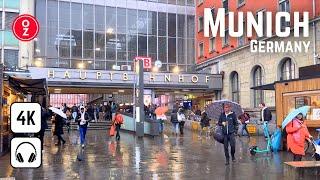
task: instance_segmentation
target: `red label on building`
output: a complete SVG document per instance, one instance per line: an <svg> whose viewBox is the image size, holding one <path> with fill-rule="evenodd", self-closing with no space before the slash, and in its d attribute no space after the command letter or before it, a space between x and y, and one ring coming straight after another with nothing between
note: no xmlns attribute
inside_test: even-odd
<svg viewBox="0 0 320 180"><path fill-rule="evenodd" d="M14 21L12 26L12 30L16 38L22 41L30 41L34 39L37 35L39 31L39 24L35 17L32 16L27 14L25 14L18 16Z"/></svg>
<svg viewBox="0 0 320 180"><path fill-rule="evenodd" d="M150 57L137 57L134 59L138 60L142 60L143 62L143 68L146 69L151 69L152 67L152 61Z"/></svg>

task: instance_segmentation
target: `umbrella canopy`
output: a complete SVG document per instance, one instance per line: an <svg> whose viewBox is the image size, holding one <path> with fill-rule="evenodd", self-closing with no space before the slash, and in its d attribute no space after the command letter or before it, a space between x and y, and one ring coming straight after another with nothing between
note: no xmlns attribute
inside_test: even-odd
<svg viewBox="0 0 320 180"><path fill-rule="evenodd" d="M160 107L156 108L155 113L155 114L159 116L164 114L168 111L168 107L164 106L162 107Z"/></svg>
<svg viewBox="0 0 320 180"><path fill-rule="evenodd" d="M284 120L283 119L282 125L282 129L284 129L298 114L302 113L304 117L305 116L306 116L310 108L310 106L303 106L301 107L296 109L290 112Z"/></svg>
<svg viewBox="0 0 320 180"><path fill-rule="evenodd" d="M48 108L54 113L60 116L61 116L61 117L66 119L67 117L65 113L63 111L59 109L54 107L53 107Z"/></svg>
<svg viewBox="0 0 320 180"><path fill-rule="evenodd" d="M235 113L237 117L242 114L243 111L241 107L238 103L227 100L221 100L217 101L214 101L212 104L208 105L205 111L210 119L218 120L221 114L222 113L224 112L223 107L224 104L229 104L231 107L231 111Z"/></svg>

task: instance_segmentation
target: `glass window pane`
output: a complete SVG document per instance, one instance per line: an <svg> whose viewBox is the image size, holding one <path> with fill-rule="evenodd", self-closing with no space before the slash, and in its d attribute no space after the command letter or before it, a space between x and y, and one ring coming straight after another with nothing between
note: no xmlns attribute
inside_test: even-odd
<svg viewBox="0 0 320 180"><path fill-rule="evenodd" d="M106 27L107 33L112 34L114 34L116 29L116 8L108 7L106 7Z"/></svg>
<svg viewBox="0 0 320 180"><path fill-rule="evenodd" d="M194 42L195 43L194 39L188 39L187 42L187 62L190 66L190 64L195 64L195 46Z"/></svg>
<svg viewBox="0 0 320 180"><path fill-rule="evenodd" d="M13 69L17 67L18 67L18 57L19 51L17 50L13 50L5 49L4 52L4 65L9 68L11 69L11 68Z"/></svg>
<svg viewBox="0 0 320 180"><path fill-rule="evenodd" d="M104 21L105 16L104 11L105 11L105 7L101 6L95 6L95 27L96 31L104 31L105 29L105 19Z"/></svg>
<svg viewBox="0 0 320 180"><path fill-rule="evenodd" d="M166 36L167 34L167 27L166 23L167 21L166 13L159 12L158 15L158 35L161 36Z"/></svg>
<svg viewBox="0 0 320 180"><path fill-rule="evenodd" d="M157 12L149 12L148 20L149 18L148 27L148 32L149 30L148 34L151 35L157 35Z"/></svg>
<svg viewBox="0 0 320 180"><path fill-rule="evenodd" d="M93 42L94 44L93 37L94 39L93 35L93 32L91 31L85 31L83 32L84 34L84 58L89 58L89 59L93 58Z"/></svg>
<svg viewBox="0 0 320 180"><path fill-rule="evenodd" d="M168 38L168 62L171 63L177 63L176 60L176 38Z"/></svg>
<svg viewBox="0 0 320 180"><path fill-rule="evenodd" d="M12 46L17 47L19 46L19 41L14 35L12 32L13 31L4 31L4 45L8 46Z"/></svg>
<svg viewBox="0 0 320 180"><path fill-rule="evenodd" d="M46 8L46 1L36 1L35 4L35 10L36 8L35 13L36 17L40 25L40 29L41 31L41 27L46 27L46 11L44 11ZM2 27L1 24L0 27ZM2 23L1 21L0 23ZM2 17L2 14L1 15Z"/></svg>
<svg viewBox="0 0 320 180"><path fill-rule="evenodd" d="M163 63L167 63L167 38L165 37L158 37L158 54L159 52L158 56L159 60Z"/></svg>
<svg viewBox="0 0 320 180"><path fill-rule="evenodd" d="M195 20L194 16L188 15L187 18L187 28L188 26L187 31L187 37L190 38L194 38L195 36L195 31L194 33L195 29Z"/></svg>
<svg viewBox="0 0 320 180"><path fill-rule="evenodd" d="M5 8L16 9L20 9L20 0L5 0L4 5Z"/></svg>
<svg viewBox="0 0 320 180"><path fill-rule="evenodd" d="M128 34L136 34L137 32L137 10L134 10L128 9L127 14L128 12Z"/></svg>
<svg viewBox="0 0 320 180"><path fill-rule="evenodd" d="M139 35L147 35L147 28L148 24L146 23L148 23L147 16L147 11L145 11L139 10L138 13L138 31Z"/></svg>
<svg viewBox="0 0 320 180"><path fill-rule="evenodd" d="M94 28L94 20L93 9L93 5L85 4L83 6L83 29L86 30L93 30Z"/></svg>
<svg viewBox="0 0 320 180"><path fill-rule="evenodd" d="M186 44L186 40L181 38L178 38L178 63L181 64L186 64L186 49L185 51Z"/></svg>
<svg viewBox="0 0 320 180"><path fill-rule="evenodd" d="M168 16L168 36L171 37L175 37L176 35L176 14L173 14L169 13Z"/></svg>
<svg viewBox="0 0 320 180"><path fill-rule="evenodd" d="M116 60L116 46L117 42L115 36L116 35L112 33L108 33L107 31L106 36L106 58L110 60Z"/></svg>
<svg viewBox="0 0 320 180"><path fill-rule="evenodd" d="M71 28L74 29L82 29L82 5L78 3L71 3L71 19L72 17L71 24Z"/></svg>
<svg viewBox="0 0 320 180"><path fill-rule="evenodd" d="M179 13L178 18L178 37L184 37L186 36L186 32L185 19L185 15L180 15Z"/></svg>
<svg viewBox="0 0 320 180"><path fill-rule="evenodd" d="M137 35L128 35L128 59L129 61L133 61L133 60L137 55Z"/></svg>
<svg viewBox="0 0 320 180"><path fill-rule="evenodd" d="M60 18L59 23L59 27L62 28L70 28L70 3L66 2L60 2L59 5L59 16Z"/></svg>
<svg viewBox="0 0 320 180"><path fill-rule="evenodd" d="M106 65L106 61L95 61L95 69L102 70L104 70Z"/></svg>
<svg viewBox="0 0 320 180"><path fill-rule="evenodd" d="M49 0L47 2L47 25L47 56L50 57L54 57L54 58L58 57L58 47L57 49L58 41L58 15L57 17L58 11L58 5L57 1Z"/></svg>
<svg viewBox="0 0 320 180"><path fill-rule="evenodd" d="M125 34L126 32L126 9L122 8L117 8L117 33Z"/></svg>
<svg viewBox="0 0 320 180"><path fill-rule="evenodd" d="M6 12L5 15L5 30L10 30L10 32L12 28L12 24L15 19L19 14L18 13Z"/></svg>
<svg viewBox="0 0 320 180"><path fill-rule="evenodd" d="M176 4L176 0L168 0L168 4Z"/></svg>
<svg viewBox="0 0 320 180"><path fill-rule="evenodd" d="M69 59L70 55L70 45L71 39L70 30L68 29L60 29L60 34L57 39L58 40L56 40L58 44L57 44L59 47L59 57L68 57Z"/></svg>
<svg viewBox="0 0 320 180"><path fill-rule="evenodd" d="M177 0L177 4L180 5L185 5L185 1L187 0Z"/></svg>
<svg viewBox="0 0 320 180"><path fill-rule="evenodd" d="M157 59L157 37L155 36L149 36L148 39L149 44L148 45L148 56L152 58L152 62L156 61Z"/></svg>
<svg viewBox="0 0 320 180"><path fill-rule="evenodd" d="M101 32L102 33L96 32L95 35L95 55L96 59L105 59L105 33Z"/></svg>
<svg viewBox="0 0 320 180"><path fill-rule="evenodd" d="M147 37L145 36L138 36L138 56L147 56Z"/></svg>
<svg viewBox="0 0 320 180"><path fill-rule="evenodd" d="M187 0L187 5L192 6L194 6L194 0Z"/></svg>
<svg viewBox="0 0 320 180"><path fill-rule="evenodd" d="M117 47L116 45L117 49L117 58L118 62L120 60L127 60L126 47L126 35L124 34L118 34L117 39L118 37Z"/></svg>
<svg viewBox="0 0 320 180"><path fill-rule="evenodd" d="M82 31L80 30L72 30L71 32L72 34L71 39L72 55L73 58L81 58L82 56Z"/></svg>

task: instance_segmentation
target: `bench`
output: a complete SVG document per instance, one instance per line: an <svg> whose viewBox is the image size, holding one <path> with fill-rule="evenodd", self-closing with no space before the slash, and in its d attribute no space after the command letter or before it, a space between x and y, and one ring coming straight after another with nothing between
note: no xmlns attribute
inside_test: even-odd
<svg viewBox="0 0 320 180"><path fill-rule="evenodd" d="M320 179L320 161L296 161L294 162L285 162L284 165L284 173L285 179L290 179L294 180L299 179L306 179L310 178L316 180Z"/></svg>

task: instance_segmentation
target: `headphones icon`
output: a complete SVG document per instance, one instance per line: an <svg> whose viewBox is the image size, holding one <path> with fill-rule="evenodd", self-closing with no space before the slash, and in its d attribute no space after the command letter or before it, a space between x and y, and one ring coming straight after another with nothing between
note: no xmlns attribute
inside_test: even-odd
<svg viewBox="0 0 320 180"><path fill-rule="evenodd" d="M15 153L16 159L17 160L21 163L25 162L24 161L23 157L22 157L21 153L18 153L19 147L24 144L28 144L31 145L34 150L34 152L32 152L28 160L29 163L31 163L35 161L37 156L37 152L35 146L29 142L21 142L23 143L19 144L17 148Z"/></svg>

